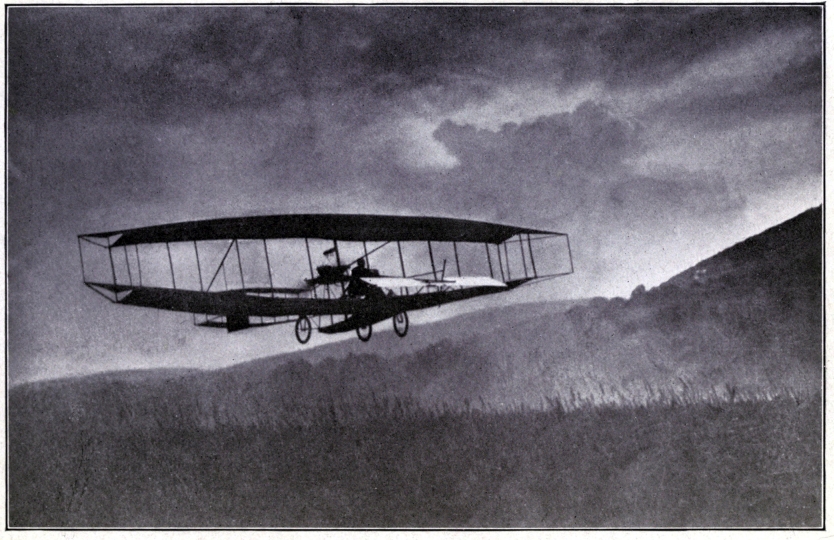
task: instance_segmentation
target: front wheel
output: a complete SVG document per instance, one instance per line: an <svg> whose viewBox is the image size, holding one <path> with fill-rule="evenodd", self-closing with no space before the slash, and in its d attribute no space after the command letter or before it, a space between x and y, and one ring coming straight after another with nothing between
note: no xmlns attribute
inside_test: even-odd
<svg viewBox="0 0 834 540"><path fill-rule="evenodd" d="M360 327L356 328L357 335L361 341L366 342L370 340L372 333L372 325Z"/></svg>
<svg viewBox="0 0 834 540"><path fill-rule="evenodd" d="M395 332L401 338L406 336L408 331L409 326L409 322L408 317L406 312L402 312L397 314L393 318L393 324Z"/></svg>
<svg viewBox="0 0 834 540"><path fill-rule="evenodd" d="M310 320L307 316L300 316L297 321L295 325L295 334L298 341L302 344L306 344L310 340L312 327Z"/></svg>

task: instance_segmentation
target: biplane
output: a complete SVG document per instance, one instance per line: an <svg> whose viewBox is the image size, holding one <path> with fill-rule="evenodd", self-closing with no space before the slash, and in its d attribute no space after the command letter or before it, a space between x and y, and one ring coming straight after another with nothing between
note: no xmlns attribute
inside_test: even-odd
<svg viewBox="0 0 834 540"><path fill-rule="evenodd" d="M230 331L294 322L296 339L303 344L309 342L313 328L325 334L354 331L363 342L370 339L374 324L391 318L395 333L402 338L408 333L408 312L514 289L522 285L574 273L568 234L453 218L331 214L299 214L216 219L168 224L78 236L83 284L116 304L192 313L194 325Z"/></svg>

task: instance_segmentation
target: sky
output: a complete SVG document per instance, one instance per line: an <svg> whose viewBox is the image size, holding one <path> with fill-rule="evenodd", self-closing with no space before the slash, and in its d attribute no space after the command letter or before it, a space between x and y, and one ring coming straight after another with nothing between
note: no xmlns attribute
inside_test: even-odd
<svg viewBox="0 0 834 540"><path fill-rule="evenodd" d="M291 7L275 6L7 7L7 169L8 371L11 383L117 369L165 367L215 368L299 347L286 326L235 333L192 327L189 315L111 305L82 285L76 235L170 222L247 215L326 212L448 216L569 232L576 274L471 306L597 296L627 296L640 283L650 288L720 250L822 203L822 20L819 6L711 7L584 6L532 7ZM464 308L452 306L413 317L412 322L446 316ZM317 335L316 344L341 339Z"/></svg>

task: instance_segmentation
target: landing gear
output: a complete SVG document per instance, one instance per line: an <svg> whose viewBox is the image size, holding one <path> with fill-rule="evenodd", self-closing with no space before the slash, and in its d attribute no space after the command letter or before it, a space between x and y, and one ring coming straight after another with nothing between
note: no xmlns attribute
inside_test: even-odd
<svg viewBox="0 0 834 540"><path fill-rule="evenodd" d="M372 325L360 327L356 328L357 335L361 341L365 342L369 341L372 335Z"/></svg>
<svg viewBox="0 0 834 540"><path fill-rule="evenodd" d="M409 326L409 322L408 317L406 312L402 312L397 314L393 318L393 324L395 332L401 338L406 336L408 331Z"/></svg>
<svg viewBox="0 0 834 540"><path fill-rule="evenodd" d="M307 316L300 316L297 321L295 325L295 334L298 341L302 344L306 344L310 340L312 328L311 322Z"/></svg>

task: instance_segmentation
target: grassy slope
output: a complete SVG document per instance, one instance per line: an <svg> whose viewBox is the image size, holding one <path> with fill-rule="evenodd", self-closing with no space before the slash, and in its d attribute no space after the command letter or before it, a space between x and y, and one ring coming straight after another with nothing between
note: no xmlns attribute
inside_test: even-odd
<svg viewBox="0 0 834 540"><path fill-rule="evenodd" d="M217 372L150 374L126 379L115 375L23 385L9 393L11 515L12 525L234 525L620 525L813 525L819 521L820 403L813 395L820 387L821 346L820 211L816 209L716 256L651 291L635 291L630 300L597 300L568 309L545 306L469 315L446 327L444 339L400 355L356 354L335 358L268 359ZM518 405L538 406L562 404L543 413L519 411ZM407 412L391 403L410 403ZM470 406L490 413L464 412Z"/></svg>
<svg viewBox="0 0 834 540"><path fill-rule="evenodd" d="M589 406L566 412L558 407L545 412L434 412L399 402L322 406L308 410L304 419L269 428L223 428L207 430L188 425L107 431L69 423L48 431L36 430L25 443L12 446L13 469L10 514L11 525L94 526L493 526L817 526L820 518L820 400L812 399L635 407Z"/></svg>
<svg viewBox="0 0 834 540"><path fill-rule="evenodd" d="M651 291L635 291L631 299L596 299L585 305L553 304L527 305L481 312L421 328L413 338L417 344L403 353L403 343L388 332L374 349L367 349L357 342L345 352L344 345L249 363L214 373L208 388L238 388L238 393L214 397L232 411L247 394L265 400L277 389L292 397L302 382L306 392L319 397L370 392L409 396L426 405L480 403L495 407L518 405L538 406L549 398L577 392L601 401L617 399L629 402L642 399L654 389L694 389L701 392L736 391L758 394L788 389L812 391L821 387L821 209L817 208L728 249Z"/></svg>

